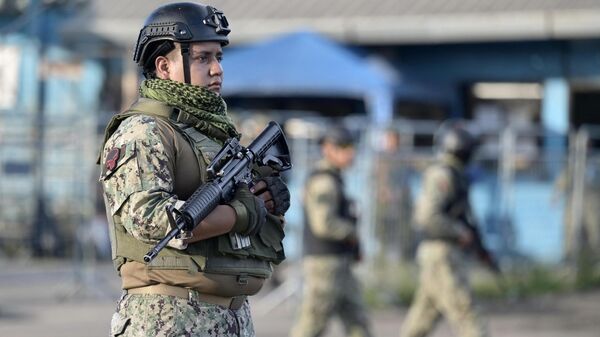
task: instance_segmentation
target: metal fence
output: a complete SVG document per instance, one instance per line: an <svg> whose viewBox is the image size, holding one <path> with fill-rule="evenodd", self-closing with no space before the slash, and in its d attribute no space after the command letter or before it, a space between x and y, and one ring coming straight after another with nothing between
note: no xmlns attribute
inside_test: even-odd
<svg viewBox="0 0 600 337"><path fill-rule="evenodd" d="M69 255L73 250L78 230L93 218L96 199L96 177L95 154L97 146L96 131L96 119L90 114L54 117L45 124L45 134L42 147L43 156L37 157L35 138L36 129L31 116L24 114L8 114L1 117L0 160L0 247L4 254L29 255L36 250L40 250L35 254ZM40 197L45 204L45 214L39 214ZM38 174L44 177L40 180L35 179Z"/></svg>
<svg viewBox="0 0 600 337"><path fill-rule="evenodd" d="M600 138L600 131L587 127L567 138L548 135L544 130L507 128L498 132L481 135L482 143L469 173L472 179L471 199L485 242L504 261L510 262L518 259L557 264L572 245L576 250L588 240L588 246L595 245L597 225L590 225L597 217L594 212L596 178L600 177L600 153L597 148ZM312 117L287 119L285 126L293 157L294 168L285 175L292 193L292 206L287 215L285 247L290 261L300 259L303 224L302 199L304 181L315 162L320 158L318 136L334 123L345 123L357 136L358 141L356 162L346 174L348 193L359 203L360 229L366 261L372 264L377 258L392 261L411 260L418 240L411 227L413 205L420 188L422 171L434 160L434 135L440 124L434 121L397 121L386 127L375 126L360 118L334 120ZM97 188L95 159L98 143L96 119L84 114L48 122L44 150L44 196L49 202L50 215L56 222L57 236L68 249L78 240L77 233L94 221ZM18 242L26 249L35 235L35 211L36 207L34 179L33 123L26 116L13 116L2 119L0 155L0 247L7 251L9 242ZM51 241L56 239L50 231L38 239Z"/></svg>
<svg viewBox="0 0 600 337"><path fill-rule="evenodd" d="M553 198L556 179L568 160L567 139L549 135L542 130L507 128L499 132L480 135L482 142L469 173L471 180L471 201L485 242L503 261L510 262L516 259L557 264L563 257L564 207L565 201L558 197ZM434 121L398 121L390 126L378 127L357 120L345 120L345 124L356 132L359 140L354 166L345 174L348 192L360 205L360 228L366 259L372 263L377 259L392 260L412 259L418 239L411 227L413 205L420 188L422 171L435 160L434 135L440 124ZM304 179L315 161L320 157L315 135L338 121L318 120L310 121L294 121L288 136L292 147L294 167L288 178L293 197L292 207L289 214L286 246L290 260L298 259L301 253L302 203L301 198ZM311 130L304 134L297 130Z"/></svg>

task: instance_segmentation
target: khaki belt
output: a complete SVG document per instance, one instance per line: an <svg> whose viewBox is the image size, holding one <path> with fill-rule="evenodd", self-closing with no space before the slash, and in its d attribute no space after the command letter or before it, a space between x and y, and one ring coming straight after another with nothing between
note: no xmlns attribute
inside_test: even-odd
<svg viewBox="0 0 600 337"><path fill-rule="evenodd" d="M195 290L187 288L167 285L165 284L157 284L148 286L129 289L125 290L128 294L154 294L172 296L185 299L196 299L202 302L219 305L234 310L239 310L245 301L247 296L244 295L232 297L225 297L200 293Z"/></svg>

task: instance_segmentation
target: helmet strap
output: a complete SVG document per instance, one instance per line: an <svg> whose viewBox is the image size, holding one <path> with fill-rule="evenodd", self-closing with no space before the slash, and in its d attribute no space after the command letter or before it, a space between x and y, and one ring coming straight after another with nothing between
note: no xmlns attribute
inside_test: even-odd
<svg viewBox="0 0 600 337"><path fill-rule="evenodd" d="M189 47L190 47L189 43L181 43L180 45L184 71L184 80L186 84L191 84L190 74L189 63Z"/></svg>

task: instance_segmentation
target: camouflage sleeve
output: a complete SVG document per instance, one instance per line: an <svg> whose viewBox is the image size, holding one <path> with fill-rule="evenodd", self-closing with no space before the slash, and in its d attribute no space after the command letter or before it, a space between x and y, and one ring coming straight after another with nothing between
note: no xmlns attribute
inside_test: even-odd
<svg viewBox="0 0 600 337"><path fill-rule="evenodd" d="M112 216L120 218L125 229L137 239L147 243L153 243L165 236L169 227L165 206L177 202L177 197L172 193L174 184L173 175L175 156L173 148L168 142L173 142L173 137L165 136L166 129L161 127L155 118L141 115L136 115L125 120L107 142L103 150L102 163L102 181L108 208Z"/></svg>
<svg viewBox="0 0 600 337"><path fill-rule="evenodd" d="M335 180L331 177L327 175L316 175L308 184L305 199L306 214L312 231L317 237L334 240L344 240L353 235L356 235L356 229L353 223L348 220L341 217L337 214L336 209L340 201L340 197L338 194Z"/></svg>
<svg viewBox="0 0 600 337"><path fill-rule="evenodd" d="M445 208L455 196L456 187L453 182L452 178L452 174L449 170L442 167L433 167L426 170L423 176L422 190L415 206L414 223L418 230L424 233L427 237L448 239L452 240L457 239L460 234L466 230L461 222L447 215Z"/></svg>

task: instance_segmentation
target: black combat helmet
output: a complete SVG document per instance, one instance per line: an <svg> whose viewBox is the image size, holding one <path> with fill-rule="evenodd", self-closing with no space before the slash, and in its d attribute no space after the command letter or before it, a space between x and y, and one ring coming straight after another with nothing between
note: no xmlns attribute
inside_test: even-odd
<svg viewBox="0 0 600 337"><path fill-rule="evenodd" d="M223 46L227 45L229 41L227 36L230 31L228 22L222 11L208 5L185 2L165 5L154 10L147 18L139 35L134 53L133 60L141 67L145 77L150 78L155 77L155 67L154 62L156 57L165 55L175 48L174 42L181 42L181 51L183 59L185 82L190 84L189 69L189 47L191 42L198 42L213 41L218 42Z"/></svg>
<svg viewBox="0 0 600 337"><path fill-rule="evenodd" d="M444 153L450 154L465 163L469 162L474 152L478 145L476 138L468 131L463 127L458 125L454 125L442 131L438 145L441 151Z"/></svg>
<svg viewBox="0 0 600 337"><path fill-rule="evenodd" d="M327 129L323 135L320 140L320 144L323 144L324 142L328 142L340 147L346 147L354 145L355 140L351 132L346 128L341 126L337 126L332 128Z"/></svg>

